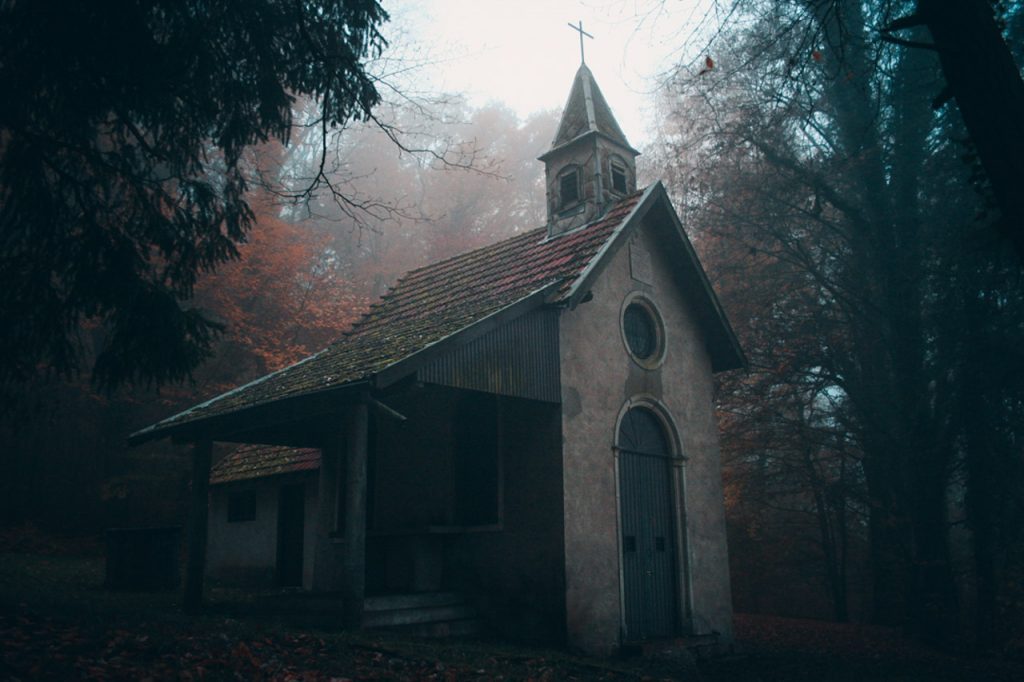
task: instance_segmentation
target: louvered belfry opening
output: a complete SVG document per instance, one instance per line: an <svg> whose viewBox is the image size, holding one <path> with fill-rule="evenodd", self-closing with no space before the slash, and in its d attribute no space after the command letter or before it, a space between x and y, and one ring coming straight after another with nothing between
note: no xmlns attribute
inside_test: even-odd
<svg viewBox="0 0 1024 682"><path fill-rule="evenodd" d="M640 153L630 146L588 67L584 63L577 71L551 148L539 158L545 165L548 216L547 227L549 237L556 237L581 227L599 218L618 200L636 190L635 158Z"/></svg>

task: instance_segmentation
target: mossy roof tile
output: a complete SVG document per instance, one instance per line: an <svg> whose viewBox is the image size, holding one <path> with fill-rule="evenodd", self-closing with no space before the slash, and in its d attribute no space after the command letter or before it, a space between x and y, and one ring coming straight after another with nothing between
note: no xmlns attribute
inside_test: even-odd
<svg viewBox="0 0 1024 682"><path fill-rule="evenodd" d="M557 287L548 302L556 303L568 298L573 286L643 197L640 191L615 203L603 217L577 230L549 239L545 228L538 228L497 243L409 271L337 341L312 356L159 422L145 431L162 431L176 426L284 399L338 387L369 378L386 368L548 286Z"/></svg>
<svg viewBox="0 0 1024 682"><path fill-rule="evenodd" d="M211 470L210 483L214 485L297 472L316 470L320 468L320 450L313 448L297 448L256 444L240 446L220 460Z"/></svg>

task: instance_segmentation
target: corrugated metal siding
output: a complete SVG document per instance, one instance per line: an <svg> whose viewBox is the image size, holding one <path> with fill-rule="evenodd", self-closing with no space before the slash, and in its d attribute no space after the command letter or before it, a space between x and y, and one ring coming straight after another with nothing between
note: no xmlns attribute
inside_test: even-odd
<svg viewBox="0 0 1024 682"><path fill-rule="evenodd" d="M439 358L417 372L419 381L473 390L556 403L560 401L560 385L557 310L538 310L522 316L498 328L468 344Z"/></svg>

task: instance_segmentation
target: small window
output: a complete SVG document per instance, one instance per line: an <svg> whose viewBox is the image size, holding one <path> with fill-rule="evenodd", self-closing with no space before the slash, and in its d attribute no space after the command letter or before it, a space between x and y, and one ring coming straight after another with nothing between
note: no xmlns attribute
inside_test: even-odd
<svg viewBox="0 0 1024 682"><path fill-rule="evenodd" d="M626 194L628 190L627 176L627 168L622 164L613 160L611 163L611 170L612 188L615 193L622 194Z"/></svg>
<svg viewBox="0 0 1024 682"><path fill-rule="evenodd" d="M578 204L581 198L579 176L579 172L577 168L573 167L562 172L559 177L559 208L565 208Z"/></svg>
<svg viewBox="0 0 1024 682"><path fill-rule="evenodd" d="M649 311L639 303L632 303L627 308L624 315L624 327L627 344L633 355L642 360L651 359L657 348L657 333L655 323Z"/></svg>
<svg viewBox="0 0 1024 682"><path fill-rule="evenodd" d="M660 365L664 358L665 353L664 326L654 305L644 297L633 295L627 299L622 313L621 328L624 343L632 359L646 369L654 369Z"/></svg>
<svg viewBox="0 0 1024 682"><path fill-rule="evenodd" d="M249 490L230 493L228 497L227 514L227 521L230 523L254 521L256 516L256 496L255 491Z"/></svg>

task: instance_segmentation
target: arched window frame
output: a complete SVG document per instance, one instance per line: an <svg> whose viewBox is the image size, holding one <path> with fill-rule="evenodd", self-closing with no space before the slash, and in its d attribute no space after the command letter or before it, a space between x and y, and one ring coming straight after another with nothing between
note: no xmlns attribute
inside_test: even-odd
<svg viewBox="0 0 1024 682"><path fill-rule="evenodd" d="M643 409L653 414L658 421L668 442L670 450L670 458L684 462L688 459L683 450L678 430L669 410L662 402L653 396L646 394L638 394L627 400L620 409L615 423L614 440L614 447L616 451L620 450L619 436L623 422L628 412L634 409Z"/></svg>

